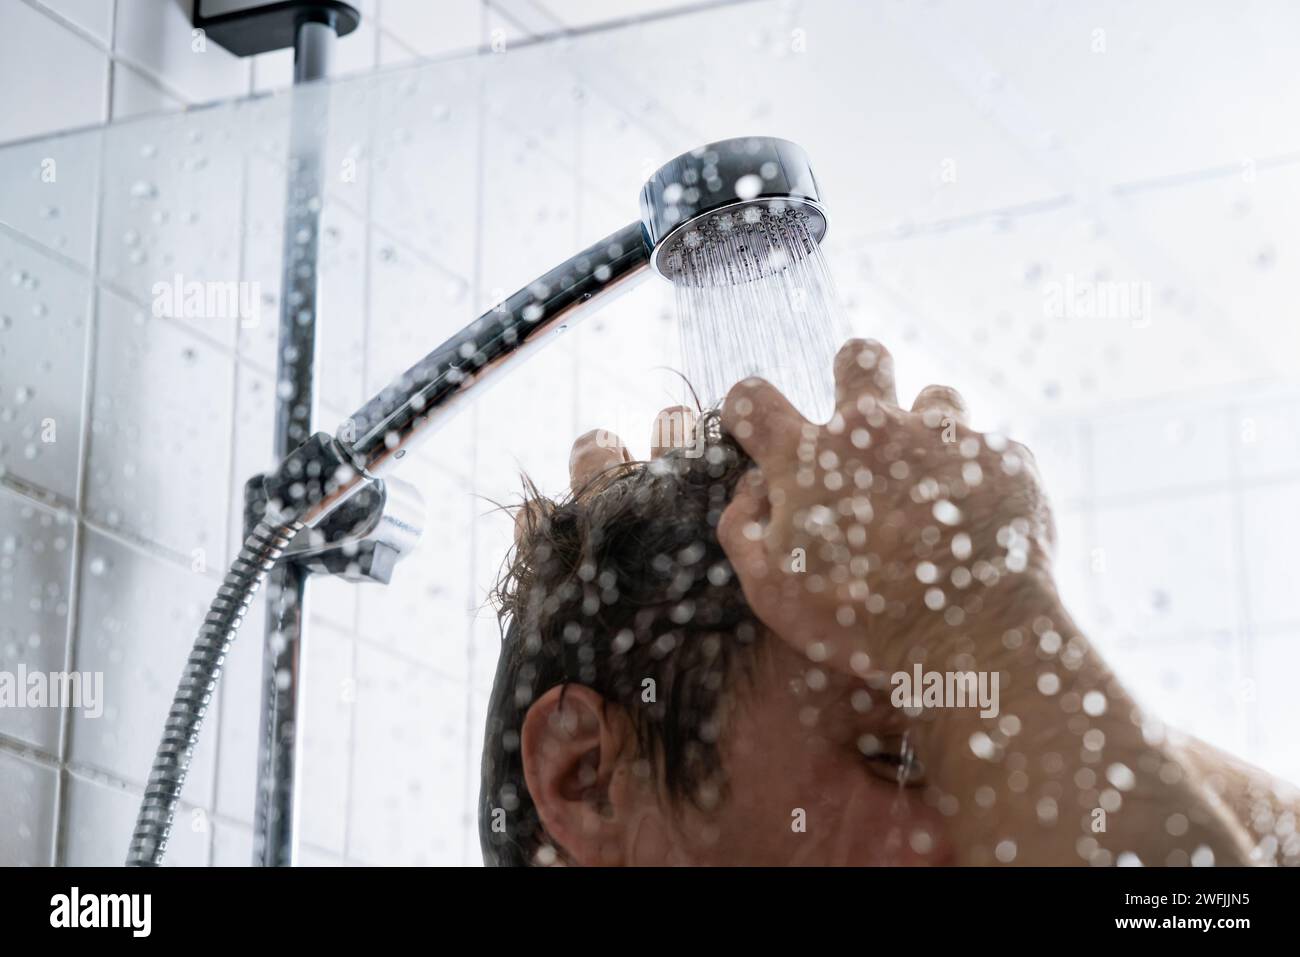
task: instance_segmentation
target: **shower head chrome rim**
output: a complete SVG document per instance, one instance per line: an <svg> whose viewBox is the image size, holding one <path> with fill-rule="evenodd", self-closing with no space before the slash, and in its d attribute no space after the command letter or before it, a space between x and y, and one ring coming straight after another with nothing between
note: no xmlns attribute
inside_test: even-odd
<svg viewBox="0 0 1300 957"><path fill-rule="evenodd" d="M798 216L814 242L821 243L829 223L806 152L796 144L773 137L742 137L712 143L679 156L656 171L641 190L642 225L653 269L664 278L673 279L675 255L681 252L694 231L727 230L736 224L756 224L775 215Z"/></svg>

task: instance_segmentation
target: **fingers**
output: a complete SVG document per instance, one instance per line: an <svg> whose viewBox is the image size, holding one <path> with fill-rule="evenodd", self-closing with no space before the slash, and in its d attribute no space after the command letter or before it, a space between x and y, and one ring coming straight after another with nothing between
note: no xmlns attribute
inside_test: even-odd
<svg viewBox="0 0 1300 957"><path fill-rule="evenodd" d="M579 437L572 447L570 458L570 482L572 491L576 494L584 488L596 477L609 468L631 460L631 456L617 435L603 430L593 430Z"/></svg>
<svg viewBox="0 0 1300 957"><path fill-rule="evenodd" d="M664 409L656 416L652 428L650 447L652 459L656 459L672 449L685 449L694 445L697 418L693 410L684 406L675 406Z"/></svg>
<svg viewBox="0 0 1300 957"><path fill-rule="evenodd" d="M724 428L734 437L757 464L775 474L794 459L804 428L813 428L776 388L761 378L748 378L732 387L723 405L721 418Z"/></svg>
<svg viewBox="0 0 1300 957"><path fill-rule="evenodd" d="M894 365L893 358L883 345L872 339L851 339L842 346L834 359L834 374L836 389L836 406L842 410L848 407L856 407L864 396L893 405L898 405L894 375Z"/></svg>
<svg viewBox="0 0 1300 957"><path fill-rule="evenodd" d="M912 405L912 412L922 414L925 423L932 427L940 425L944 419L949 419L963 426L969 426L969 409L964 399L958 391L950 387L941 385L930 385L923 388Z"/></svg>
<svg viewBox="0 0 1300 957"><path fill-rule="evenodd" d="M721 516L717 529L717 538L743 585L745 581L763 577L767 570L767 557L762 535L762 524L770 514L766 488L757 469L751 469L737 484L731 501Z"/></svg>
<svg viewBox="0 0 1300 957"><path fill-rule="evenodd" d="M547 513L546 506L539 500L530 500L515 511L514 520L514 540L517 547L530 532L538 526Z"/></svg>

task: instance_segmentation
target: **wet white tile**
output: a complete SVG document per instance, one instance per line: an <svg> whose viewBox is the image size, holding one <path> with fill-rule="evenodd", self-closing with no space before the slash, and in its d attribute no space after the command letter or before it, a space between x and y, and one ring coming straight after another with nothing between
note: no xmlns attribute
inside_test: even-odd
<svg viewBox="0 0 1300 957"><path fill-rule="evenodd" d="M540 5L550 16L552 27L564 26L569 27L587 26L616 19L635 18L664 13L691 5L685 0L624 0L616 4L594 0L569 0L559 4L553 3ZM528 3L527 0L504 0L498 4L504 13L526 17L530 6L534 8L533 16L538 5Z"/></svg>
<svg viewBox="0 0 1300 957"><path fill-rule="evenodd" d="M345 865L344 860L338 856L310 847L300 847L298 866L307 867L341 867Z"/></svg>
<svg viewBox="0 0 1300 957"><path fill-rule="evenodd" d="M1025 444L1033 454L1051 503L1058 511L1064 506L1088 495L1090 440L1082 423L1072 419L1050 419L1024 433L1010 436Z"/></svg>
<svg viewBox="0 0 1300 957"><path fill-rule="evenodd" d="M1300 781L1300 757L1295 746L1295 700L1294 675L1300 672L1300 628L1292 627L1264 632L1255 636L1252 645L1255 680L1253 689L1255 697L1244 704L1257 709L1260 734L1259 752L1253 759L1263 767L1291 782Z"/></svg>
<svg viewBox="0 0 1300 957"><path fill-rule="evenodd" d="M432 670L414 666L364 642L359 648L357 718L353 770L353 803L350 811L349 856L364 863L396 865L458 864L462 858L464 832L469 825L469 810L465 805L466 694L463 687L440 677Z"/></svg>
<svg viewBox="0 0 1300 957"><path fill-rule="evenodd" d="M1242 8L1211 5L1193 7L1162 0L1142 5L1111 3L1096 7L1050 3L1019 9L1012 21L991 22L963 3L945 3L902 10L914 23L919 50L938 32L977 54L998 84L980 92L991 110L1008 101L1018 129L1055 134L1051 147L1066 161L1107 182L1163 175L1220 162L1235 164L1245 155L1265 156L1295 148L1291 135L1238 106L1256 90L1268 90L1268 99L1283 103L1296 96L1300 83L1287 67L1288 55L1275 38L1292 35L1297 19L1292 7L1271 8L1268 17L1251 16ZM1146 132L1140 142L1127 143L1129 124L1139 116ZM1026 146L1045 148L1031 139Z"/></svg>
<svg viewBox="0 0 1300 957"><path fill-rule="evenodd" d="M68 621L75 526L66 514L49 510L0 489L0 670L14 675L20 666L30 673L64 672L68 643ZM0 733L56 755L59 751L60 708L56 707L0 708Z"/></svg>
<svg viewBox="0 0 1300 957"><path fill-rule="evenodd" d="M319 574L312 576L308 594L308 613L312 623L322 623L339 630L351 633L355 629L362 585L335 576Z"/></svg>
<svg viewBox="0 0 1300 957"><path fill-rule="evenodd" d="M386 237L422 253L451 275L465 280L473 276L474 244L471 238L478 220L479 140L478 79L481 72L473 63L453 62L436 68L394 73L387 82L375 86L366 103L369 112L385 116L385 123L373 125L368 135L373 189L371 215ZM442 291L426 299L421 314L427 323L441 323L445 315L459 308L459 300Z"/></svg>
<svg viewBox="0 0 1300 957"><path fill-rule="evenodd" d="M9 4L5 11L5 28L0 34L0 83L7 92L8 107L0 120L0 142L25 138L102 122L104 118L108 57L106 53L42 12L25 4Z"/></svg>
<svg viewBox="0 0 1300 957"><path fill-rule="evenodd" d="M54 493L70 505L76 501L80 452L90 289L87 278L36 251L5 236L0 236L0 274L7 280L0 283L0 377L4 381L0 398L0 468L8 475Z"/></svg>
<svg viewBox="0 0 1300 957"><path fill-rule="evenodd" d="M68 760L108 772L126 782L145 783L173 697L198 629L216 590L216 580L149 555L88 529L83 544L78 630L73 656L76 670L103 673L104 710L100 717L91 717L83 710L72 713ZM217 729L215 710L209 708L186 782L184 799L203 805L211 804Z"/></svg>
<svg viewBox="0 0 1300 957"><path fill-rule="evenodd" d="M103 134L100 129L0 147L0 221L89 270L99 178L98 164Z"/></svg>
<svg viewBox="0 0 1300 957"><path fill-rule="evenodd" d="M204 37L196 37L187 6L164 0L132 0L116 4L115 49L134 63L163 78L193 102L204 102L242 95L249 91L249 64Z"/></svg>
<svg viewBox="0 0 1300 957"><path fill-rule="evenodd" d="M139 793L109 782L89 778L72 772L67 778L64 832L63 865L74 867L120 867L127 855L141 798ZM195 867L208 865L211 822L206 812L183 804L177 811L163 866Z"/></svg>
<svg viewBox="0 0 1300 957"><path fill-rule="evenodd" d="M1283 395L1272 399L1244 402L1234 407L1232 423L1241 476L1245 478L1273 477L1279 474L1300 472L1300 399L1293 395Z"/></svg>
<svg viewBox="0 0 1300 957"><path fill-rule="evenodd" d="M353 643L348 637L328 628L314 626L306 635L303 672L300 756L300 840L321 849L343 854L348 815L347 802L352 750L351 725L357 694L357 684L353 669Z"/></svg>
<svg viewBox="0 0 1300 957"><path fill-rule="evenodd" d="M363 361L366 350L366 305L365 301L366 229L364 219L338 202L326 202L321 215L318 261L319 284L317 330L318 402L351 410L363 401ZM257 321L240 324L240 351L268 372L276 370L282 287L285 175L281 167L257 157L250 161L249 223L244 256L246 280L256 283L260 305ZM357 189L356 200L364 206L365 186L336 187L342 191ZM319 427L333 431L337 423L321 412Z"/></svg>
<svg viewBox="0 0 1300 957"><path fill-rule="evenodd" d="M659 167L683 151L680 141L668 134L655 119L644 115L644 99L625 96L626 90L620 87L610 88L607 77L618 75L619 65L597 55L587 62L574 63L573 78L578 136L577 164L584 183L579 200L586 220L599 221L601 214L592 208L603 204L618 212L620 218L606 232L628 222L639 213L638 199L642 185Z"/></svg>
<svg viewBox="0 0 1300 957"><path fill-rule="evenodd" d="M480 511L491 509L491 502L518 501L524 474L546 489L567 479L569 450L575 433L575 398L579 373L575 343L564 333L551 338L550 343L505 372L499 380L476 399L475 491L488 499ZM649 419L644 430L649 435Z"/></svg>
<svg viewBox="0 0 1300 957"><path fill-rule="evenodd" d="M1234 630L1238 625L1231 499L1227 492L1202 495L1163 498L1132 506L1097 508L1090 552L1094 564L1093 593L1096 603L1092 618L1108 633L1154 636Z"/></svg>
<svg viewBox="0 0 1300 957"><path fill-rule="evenodd" d="M39 0L40 3L93 35L97 39L107 45L111 37L113 0Z"/></svg>
<svg viewBox="0 0 1300 957"><path fill-rule="evenodd" d="M487 306L496 303L556 266L600 236L587 237L578 235L575 170L576 144L571 136L573 100L554 89L527 91L508 83L491 87L497 99L484 102L489 118L484 129L482 279ZM561 117L548 119L546 109L568 110L568 123ZM513 112L528 103L532 111ZM629 198L629 222L632 208Z"/></svg>
<svg viewBox="0 0 1300 957"><path fill-rule="evenodd" d="M106 130L98 270L101 277L157 315L167 316L224 345L232 346L241 325L256 320L258 299L252 286L241 285L240 235L246 124L254 121L233 108L205 112L202 123L185 114L167 114L139 123L116 125ZM265 105L259 114L269 123L274 122L273 106Z"/></svg>
<svg viewBox="0 0 1300 957"><path fill-rule="evenodd" d="M419 56L418 52L407 46L388 32L381 30L379 37L378 56L378 63L380 67L387 67L412 62Z"/></svg>
<svg viewBox="0 0 1300 957"><path fill-rule="evenodd" d="M1124 230L1165 255L1180 298L1188 304L1188 317L1216 338L1217 348L1243 368L1241 379L1259 380L1288 377L1294 368L1286 359L1300 350L1300 332L1277 304L1292 300L1300 291L1300 279L1285 264L1290 254L1291 225L1300 213L1300 169L1291 163L1254 170L1253 162L1244 152L1227 159L1218 175L1193 179L1174 188L1149 189L1125 196L1124 207L1132 215ZM1158 322L1168 313L1162 309L1154 315Z"/></svg>
<svg viewBox="0 0 1300 957"><path fill-rule="evenodd" d="M531 16L506 15L494 4L484 4L484 31L481 43L495 55L508 54L521 42L544 31L552 21L550 17L541 13L534 7Z"/></svg>
<svg viewBox="0 0 1300 957"><path fill-rule="evenodd" d="M402 245L383 237L377 237L371 260L370 326L367 339L367 398L403 373L432 350L476 318L469 282L460 276L449 273Z"/></svg>
<svg viewBox="0 0 1300 957"><path fill-rule="evenodd" d="M466 802L471 811L471 818L465 833L465 865L477 867L484 866L478 831L478 820L480 796L482 784L482 756L488 709L488 696L475 691L470 694L470 713L468 733L469 743L467 756L466 793Z"/></svg>
<svg viewBox="0 0 1300 957"><path fill-rule="evenodd" d="M1088 632L1092 623L1086 617L1094 613L1096 606L1092 590L1094 573L1091 559L1088 516L1081 509L1073 507L1056 507L1053 514L1057 533L1057 548L1053 567L1056 586L1065 605L1081 628Z"/></svg>
<svg viewBox="0 0 1300 957"><path fill-rule="evenodd" d="M469 569L470 531L475 511L487 506L473 497L467 484L428 462L423 456L413 456L394 474L415 487L425 502L424 534L416 550L398 563L390 585L367 584L355 587L360 600L359 634L407 657L427 664L450 678L463 681L467 673L469 620L473 584Z"/></svg>
<svg viewBox="0 0 1300 957"><path fill-rule="evenodd" d="M243 825L219 821L213 823L212 867L252 867L254 841L252 829Z"/></svg>
<svg viewBox="0 0 1300 957"><path fill-rule="evenodd" d="M1229 442L1230 426L1226 413L1220 408L1192 409L1171 408L1166 412L1125 414L1097 420L1092 427L1093 492L1098 497L1155 492L1224 483L1230 474Z"/></svg>
<svg viewBox="0 0 1300 957"><path fill-rule="evenodd" d="M119 120L144 114L158 113L182 108L185 104L160 86L148 75L118 61L113 68L112 120Z"/></svg>
<svg viewBox="0 0 1300 957"><path fill-rule="evenodd" d="M503 644L502 626L494 608L484 607L475 609L472 622L470 687L474 694L487 696L492 690Z"/></svg>
<svg viewBox="0 0 1300 957"><path fill-rule="evenodd" d="M358 585L326 576L313 576L308 585L306 644L311 653L304 678L305 706L314 710L305 727L328 729L323 742L309 731L302 759L305 775L310 768L315 780L346 773L348 752L334 753L346 745L347 724L342 724L337 710L344 707L350 663L346 634L354 625ZM261 717L263 650L266 631L265 592L256 598L228 657L222 688L220 751L216 806L221 814L249 824L253 821ZM341 847L338 817L344 813L339 802L344 787L336 782L328 786L314 782L303 784L303 834L311 833L320 845ZM315 751L324 751L325 757L312 757Z"/></svg>
<svg viewBox="0 0 1300 957"><path fill-rule="evenodd" d="M31 866L48 866L52 865L53 839L58 775L54 769L5 751L0 751L0 804L7 810L0 828L0 866L8 867Z"/></svg>
<svg viewBox="0 0 1300 957"><path fill-rule="evenodd" d="M313 621L306 632L302 695L301 786L300 839L341 854L345 824L352 700L355 696L350 638L339 632ZM249 826L253 823L261 723L264 600L256 600L230 652L222 681L220 751L216 788L217 813Z"/></svg>
<svg viewBox="0 0 1300 957"><path fill-rule="evenodd" d="M422 56L432 56L477 48L481 44L482 30L482 5L479 0L447 0L435 6L421 0L381 0L378 12L380 26L383 31L392 35Z"/></svg>
<svg viewBox="0 0 1300 957"><path fill-rule="evenodd" d="M1244 705L1239 692L1244 674L1237 642L1231 633L1221 632L1194 636L1180 636L1167 640L1140 638L1119 646L1101 646L1108 665L1122 678L1125 686L1146 710L1180 731L1193 735L1230 752L1238 752L1246 745L1241 718Z"/></svg>
<svg viewBox="0 0 1300 957"><path fill-rule="evenodd" d="M251 605L245 621L228 654L221 681L219 731L215 725L205 728L205 735L218 735L220 741L217 766L215 807L218 814L249 826L253 825L258 773L258 748L260 740L263 654L266 610L265 593L261 592Z"/></svg>
<svg viewBox="0 0 1300 957"><path fill-rule="evenodd" d="M110 293L101 293L85 512L96 522L164 547L189 562L215 568L222 563L226 546L230 456L233 359L164 319L158 319Z"/></svg>
<svg viewBox="0 0 1300 957"><path fill-rule="evenodd" d="M1300 569L1295 558L1296 546L1300 539L1300 482L1293 480L1285 483L1249 488L1242 492L1242 538L1244 543L1245 587L1252 626L1265 628L1300 622Z"/></svg>

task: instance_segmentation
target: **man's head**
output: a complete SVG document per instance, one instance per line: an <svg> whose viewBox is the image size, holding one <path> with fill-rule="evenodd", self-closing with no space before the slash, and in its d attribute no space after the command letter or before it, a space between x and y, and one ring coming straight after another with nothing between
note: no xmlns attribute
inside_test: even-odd
<svg viewBox="0 0 1300 957"><path fill-rule="evenodd" d="M751 462L709 414L699 425L704 441L646 463L625 462L608 468L557 503L532 495L523 510L523 532L496 595L506 634L489 709L482 769L479 834L488 864L643 864L924 863L947 857L940 815L920 799L917 769L899 767L905 749L885 694L823 672L755 619L715 536L718 519Z"/></svg>

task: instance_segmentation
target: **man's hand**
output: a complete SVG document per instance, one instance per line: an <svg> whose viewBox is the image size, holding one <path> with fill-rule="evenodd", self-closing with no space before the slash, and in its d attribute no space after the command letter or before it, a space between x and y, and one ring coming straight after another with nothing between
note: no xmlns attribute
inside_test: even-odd
<svg viewBox="0 0 1300 957"><path fill-rule="evenodd" d="M930 386L906 412L897 403L890 355L877 343L855 339L842 348L835 362L837 412L825 426L809 423L768 383L752 379L733 388L723 408L723 424L759 466L724 513L717 532L753 610L773 632L820 666L869 682L921 665L926 672L998 674L1001 700L993 715L951 703L905 712L937 806L948 816L960 864L1247 863L1249 840L1244 828L1159 724L1142 713L1081 634L1059 602L1051 576L1052 523L1030 455L1023 447L969 430L964 400L952 389Z"/></svg>
<svg viewBox="0 0 1300 957"><path fill-rule="evenodd" d="M606 471L634 460L622 440L614 433L603 430L594 430L581 435L572 446L569 459L570 489L573 495L578 496L594 481ZM675 448L686 448L694 444L698 416L690 409L682 405L663 409L655 418L651 434L650 451L652 460ZM534 512L535 505L519 510L515 516L515 541L519 541L533 522L541 517Z"/></svg>
<svg viewBox="0 0 1300 957"><path fill-rule="evenodd" d="M982 667L995 667L1005 656L1000 633L983 649L959 640L991 603L1010 603L1049 586L1052 523L1031 456L1022 446L969 429L965 401L951 387L931 386L922 391L908 412L898 405L891 356L879 343L853 339L841 349L835 361L836 413L826 425L809 424L774 387L761 380L746 380L732 389L723 408L723 423L762 470L741 487L722 519L718 536L734 565L748 600L760 618L812 656L865 676L870 671L894 672L919 659L936 668L951 666L955 655L973 656Z"/></svg>

